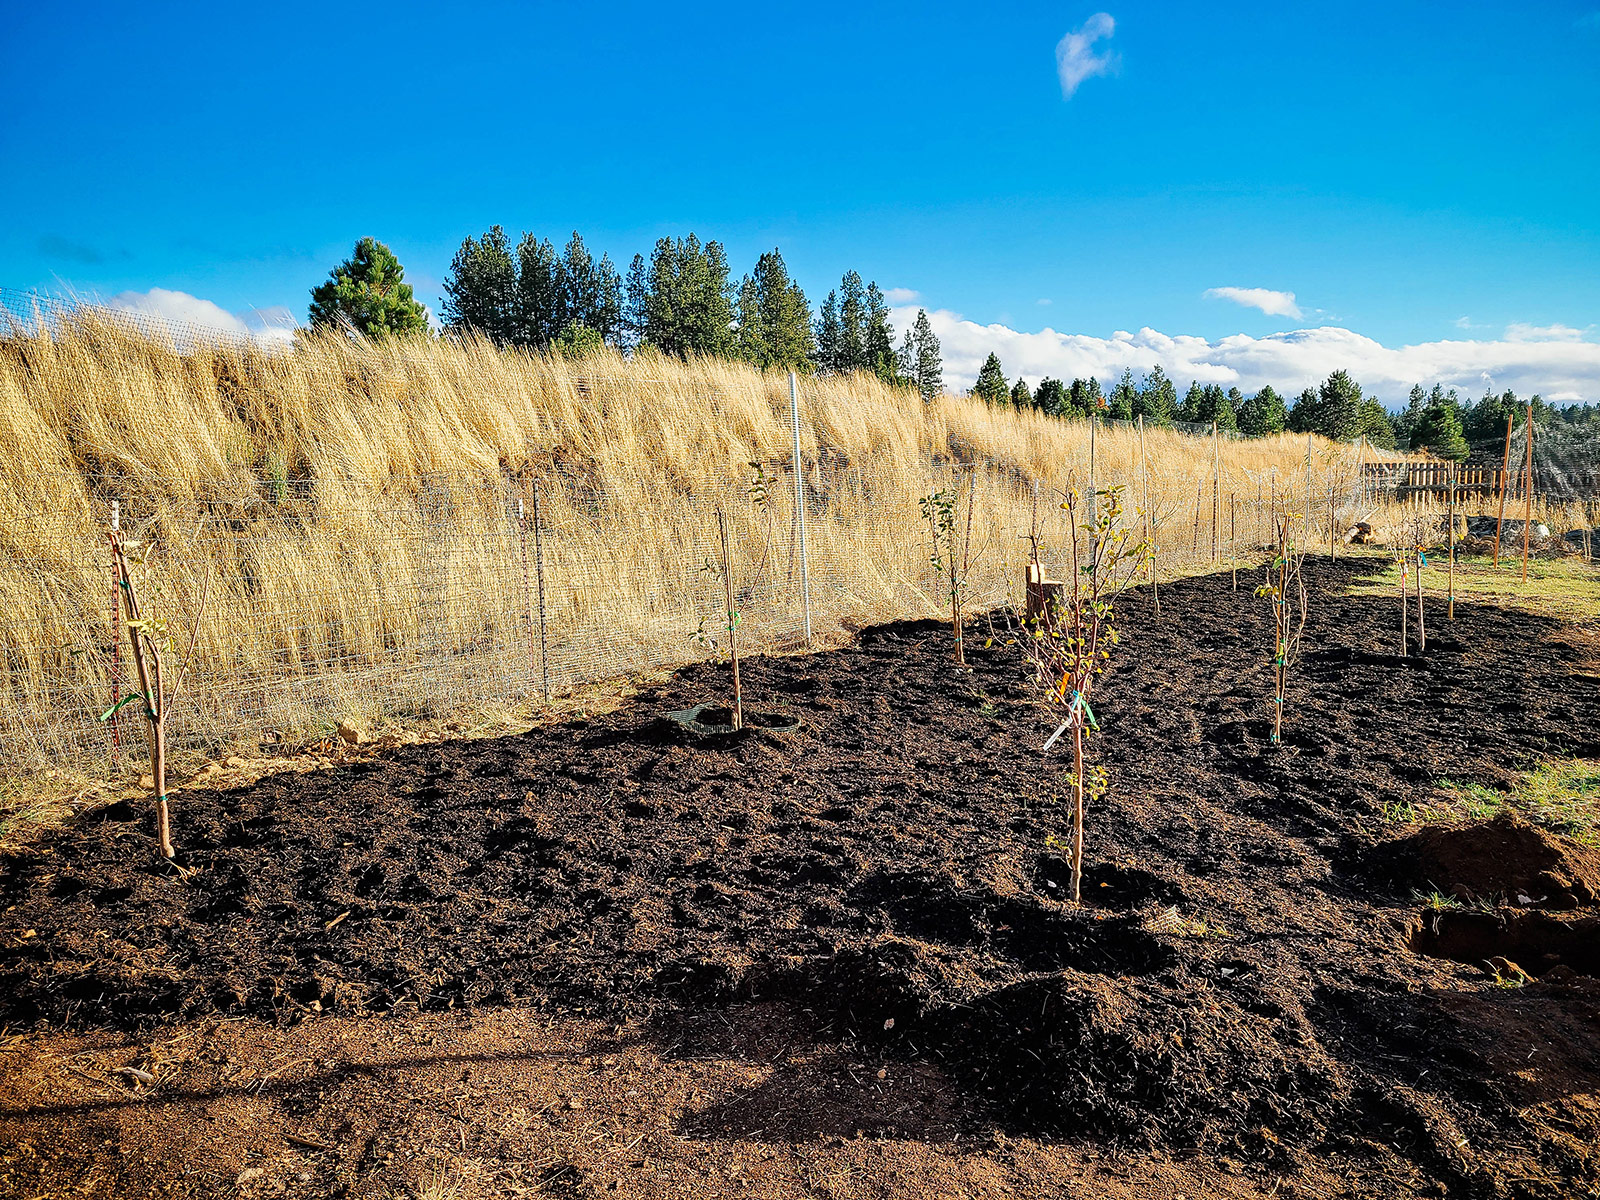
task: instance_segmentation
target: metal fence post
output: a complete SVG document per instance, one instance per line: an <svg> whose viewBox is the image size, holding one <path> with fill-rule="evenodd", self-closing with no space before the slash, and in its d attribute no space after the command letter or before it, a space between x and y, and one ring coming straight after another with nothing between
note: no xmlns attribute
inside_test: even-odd
<svg viewBox="0 0 1600 1200"><path fill-rule="evenodd" d="M809 567L804 484L801 452L800 419L797 382L794 372L789 372L789 379L793 441L793 464L795 488L795 503L801 576L804 639L808 648L812 641L811 608L809 590Z"/></svg>
<svg viewBox="0 0 1600 1200"><path fill-rule="evenodd" d="M539 482L533 479L531 490L532 514L535 548L535 567L537 582L537 599L543 700L548 705L550 698L546 604L546 582L542 548L542 527Z"/></svg>

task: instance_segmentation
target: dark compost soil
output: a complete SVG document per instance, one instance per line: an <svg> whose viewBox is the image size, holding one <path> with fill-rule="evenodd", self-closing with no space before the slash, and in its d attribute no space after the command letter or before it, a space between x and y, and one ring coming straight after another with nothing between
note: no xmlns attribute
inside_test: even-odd
<svg viewBox="0 0 1600 1200"><path fill-rule="evenodd" d="M1586 1195L1595 1186L1600 997L1584 908L1592 901L1586 864L1562 867L1560 840L1481 827L1484 851L1403 845L1385 816L1431 797L1440 778L1504 783L1541 753L1600 753L1600 690L1577 631L1531 615L1459 603L1454 624L1435 614L1427 654L1397 657L1398 600L1342 594L1365 563L1316 563L1303 661L1291 675L1284 747L1267 745L1269 610L1243 574L1234 593L1227 573L1164 587L1159 624L1140 593L1121 604L1124 649L1094 701L1105 734L1091 743L1111 786L1090 817L1085 905L1066 905L1064 760L1037 752L1058 717L1029 703L1017 650L968 630L969 670L954 669L949 631L930 621L878 626L844 650L744 664L746 703L803 718L799 730L696 737L658 715L726 697L726 666L690 667L615 714L499 739L407 748L333 772L181 796L174 814L184 876L154 861L145 807L121 803L0 864L0 1023L119 1028L221 1011L290 1021L307 1012L529 1005L594 1016L691 1010L748 999L785 1001L819 1014L819 1037L868 1040L908 1060L934 1062L1017 1131L1236 1153L1285 1164L1326 1151L1404 1165L1441 1195ZM1569 880L1535 929L1524 914L1486 914L1454 941L1412 891L1496 891ZM1515 989L1452 947L1499 948L1534 980ZM1452 860L1471 863L1470 881L1438 878Z"/></svg>

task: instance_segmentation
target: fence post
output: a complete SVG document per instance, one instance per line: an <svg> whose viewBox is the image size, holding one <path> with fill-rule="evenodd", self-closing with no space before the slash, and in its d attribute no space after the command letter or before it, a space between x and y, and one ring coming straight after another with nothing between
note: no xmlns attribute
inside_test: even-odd
<svg viewBox="0 0 1600 1200"><path fill-rule="evenodd" d="M112 635L110 679L111 685L110 701L113 706L109 720L112 738L112 763L114 768L120 767L120 713L116 707L120 699L121 679L120 642L121 632L121 607L120 584L113 556L112 619ZM113 499L110 503L110 526L113 534L120 534L120 500Z"/></svg>
<svg viewBox="0 0 1600 1200"><path fill-rule="evenodd" d="M546 584L542 548L542 528L539 481L533 479L531 490L532 512L535 546L535 566L537 585L537 601L543 700L547 705L550 700L546 606Z"/></svg>
<svg viewBox="0 0 1600 1200"><path fill-rule="evenodd" d="M795 504L801 574L803 614L803 632L806 645L810 647L812 640L807 531L800 430L800 418L796 375L792 370L789 374L793 444L793 464L795 487Z"/></svg>

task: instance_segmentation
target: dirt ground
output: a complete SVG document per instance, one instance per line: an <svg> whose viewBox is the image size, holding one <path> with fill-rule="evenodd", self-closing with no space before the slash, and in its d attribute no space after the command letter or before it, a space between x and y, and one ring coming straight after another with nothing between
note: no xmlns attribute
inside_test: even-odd
<svg viewBox="0 0 1600 1200"><path fill-rule="evenodd" d="M569 1196L1576 1196L1599 1192L1600 995L1592 906L1600 877L1593 854L1516 821L1420 832L1395 821L1448 780L1507 785L1541 754L1600 755L1600 696L1590 629L1459 602L1453 624L1434 611L1427 653L1397 657L1398 599L1343 594L1373 563L1315 563L1304 657L1290 685L1285 746L1267 744L1269 608L1226 573L1163 587L1160 622L1141 593L1124 600L1122 658L1095 697L1111 791L1091 812L1085 906L1065 905L1063 760L1038 754L1052 715L1029 703L1017 650L969 629L969 670L954 669L949 632L930 622L876 627L845 650L745 664L747 702L803 718L799 731L696 740L659 714L727 696L725 667L690 667L613 714L499 739L399 748L366 763L185 797L176 817L182 873L155 862L142 806L119 803L0 861L0 1195Z"/></svg>

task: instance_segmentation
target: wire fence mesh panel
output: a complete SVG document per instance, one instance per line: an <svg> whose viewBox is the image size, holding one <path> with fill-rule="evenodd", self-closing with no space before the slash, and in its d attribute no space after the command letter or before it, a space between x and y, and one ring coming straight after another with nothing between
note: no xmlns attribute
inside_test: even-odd
<svg viewBox="0 0 1600 1200"><path fill-rule="evenodd" d="M1268 542L1273 515L1295 510L1332 543L1373 506L1397 501L1366 469L1385 455L1293 434L1253 441L1118 422L1073 422L942 396L930 404L869 379L805 379L797 385L735 364L514 355L477 342L373 342L320 335L265 349L253 338L206 342L203 330L155 331L0 295L12 319L0 336L0 640L0 755L10 767L140 768L144 728L134 705L101 719L130 688L106 531L114 511L147 609L164 619L175 656L195 637L194 670L170 717L175 750L203 751L262 742L292 745L330 735L337 720L436 716L464 709L537 703L592 684L726 653L728 615L718 535L719 514L729 530L733 605L746 652L794 650L831 643L872 622L907 616L949 619L949 592L919 500L949 489L970 557L966 612L1019 604L1036 525L1045 568L1058 579L1066 568L1065 489L1121 488L1128 520L1150 529L1160 576L1225 565Z"/></svg>

